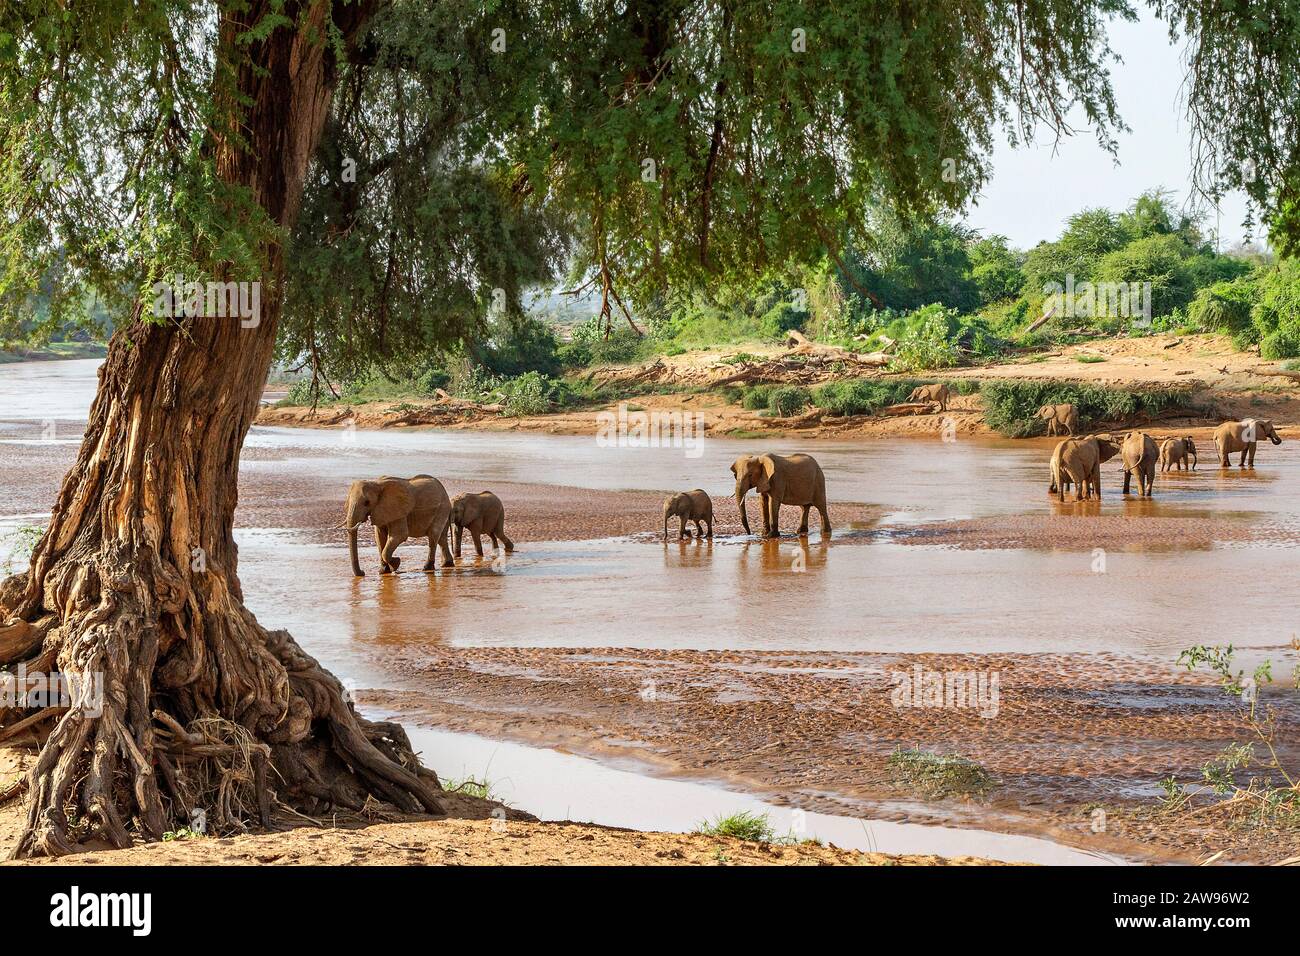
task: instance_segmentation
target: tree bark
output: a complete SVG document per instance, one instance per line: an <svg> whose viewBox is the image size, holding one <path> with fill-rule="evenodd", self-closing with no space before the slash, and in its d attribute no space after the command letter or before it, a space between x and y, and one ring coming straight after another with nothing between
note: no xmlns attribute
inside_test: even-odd
<svg viewBox="0 0 1300 956"><path fill-rule="evenodd" d="M137 319L113 335L78 458L65 480L15 605L17 618L46 627L43 645L26 669L41 665L84 678L79 687L92 690L91 675L103 674L103 710L76 706L52 714L53 725L27 778L29 816L15 856L61 854L94 837L119 846L189 824L190 812L220 792L222 807L203 806L233 827L254 816L269 826L273 798L306 814L341 807L359 810L371 797L406 812L441 812L436 776L419 766L400 727L362 720L345 700L341 685L283 632L266 632L243 603L233 533L239 457L270 367L280 309L281 248L268 248L258 325L245 328L238 318L191 318L160 325ZM227 183L244 186L287 236L297 215L307 169L330 105L338 69L325 29L330 10L346 43L353 42L377 3L335 4L314 0L284 10L293 23L246 47L236 37L265 12L262 3L220 22L218 61L233 65L244 145L213 138L210 145L219 175ZM0 728L22 719L22 712L0 710Z"/></svg>

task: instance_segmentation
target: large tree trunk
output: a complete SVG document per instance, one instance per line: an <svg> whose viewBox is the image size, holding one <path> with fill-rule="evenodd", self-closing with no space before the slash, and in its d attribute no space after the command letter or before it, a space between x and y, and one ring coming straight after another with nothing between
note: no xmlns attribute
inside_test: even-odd
<svg viewBox="0 0 1300 956"><path fill-rule="evenodd" d="M269 823L273 799L306 813L341 807L359 810L372 797L406 812L440 812L437 778L419 766L400 727L365 722L345 700L341 685L283 632L264 631L243 604L232 532L240 449L256 412L270 363L280 309L281 249L271 248L258 326L245 329L237 318L196 318L165 326L136 321L113 337L76 465L66 477L22 589L12 580L0 593L15 612L45 635L39 651L25 659L28 670L103 677L103 713L84 710L0 711L0 740L20 726L45 738L27 779L29 818L15 855L64 854L86 839L99 838L118 846L183 826L198 806L230 824L245 816ZM211 148L222 179L251 189L257 201L287 234L298 212L307 167L328 110L337 72L323 21L332 5L316 0L284 11L295 23L252 45L244 61L235 36L261 15L260 5L221 25L219 56L235 64L247 149L213 139ZM349 43L374 9L371 3L335 4L336 23Z"/></svg>

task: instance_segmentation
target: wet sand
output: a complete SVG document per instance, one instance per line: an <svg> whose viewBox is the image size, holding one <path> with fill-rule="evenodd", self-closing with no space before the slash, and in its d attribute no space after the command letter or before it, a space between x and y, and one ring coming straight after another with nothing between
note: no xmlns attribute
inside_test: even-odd
<svg viewBox="0 0 1300 956"><path fill-rule="evenodd" d="M1230 861L1275 859L1296 853L1295 833L1190 829L1153 816L1159 778L1197 780L1204 761L1244 736L1230 704L1204 679L1174 669L1178 648L1233 641L1248 655L1273 658L1278 677L1290 671L1294 608L1285 583L1300 572L1293 545L1300 525L1300 482L1291 444L1261 450L1256 471L1202 466L1197 473L1158 477L1154 502L1120 497L1115 463L1103 472L1104 502L1059 504L1045 492L1048 441L781 442L782 450L812 450L827 468L836 533L831 543L743 540L727 490L729 457L754 443L713 441L700 461L643 450L597 449L586 439L465 432L359 433L351 446L330 431L255 429L244 452L237 523L245 594L263 624L288 627L334 671L366 688L363 706L394 711L418 722L647 765L659 772L714 778L808 809L957 821L967 826L1056 835L1068 842L1158 859L1193 859L1227 847ZM499 575L468 554L457 573L351 579L338 523L348 480L359 475L438 473L451 493L491 488L503 497L519 556ZM31 421L1 423L0 467L0 514L45 513L77 449L75 423L58 423L54 442L31 442L39 427ZM892 747L917 745L981 761L1000 781L985 799L917 804L884 765ZM891 673L922 670L998 672L1001 703L994 719L957 708L894 709L888 692ZM659 544L661 490L697 484L713 491L718 520L717 543ZM1089 568L1097 548L1129 556L1101 575ZM1284 739L1297 740L1294 695L1284 706ZM1090 806L1107 808L1108 832L1091 833Z"/></svg>
<svg viewBox="0 0 1300 956"><path fill-rule="evenodd" d="M419 693L365 692L365 701L405 720L574 751L605 760L641 762L660 774L703 777L769 795L776 802L823 813L860 813L907 822L979 821L984 828L1049 835L1069 843L1142 858L1193 861L1225 848L1234 862L1275 860L1300 853L1300 833L1227 833L1220 828L1175 826L1153 813L1158 781L1171 776L1194 782L1201 766L1230 743L1249 738L1237 706L1205 676L1173 670L1166 664L1110 655L972 655L666 651L625 648L447 648L391 657L389 665L420 685ZM900 805L926 796L892 774L886 762L895 747L917 747L978 761L997 781L988 795ZM970 706L920 697L896 696L918 674L970 674L997 675L997 696L975 694ZM1300 763L1300 704L1293 695L1266 693L1263 699L1277 707L1279 755L1285 766ZM1093 833L1096 807L1109 813L1107 833Z"/></svg>

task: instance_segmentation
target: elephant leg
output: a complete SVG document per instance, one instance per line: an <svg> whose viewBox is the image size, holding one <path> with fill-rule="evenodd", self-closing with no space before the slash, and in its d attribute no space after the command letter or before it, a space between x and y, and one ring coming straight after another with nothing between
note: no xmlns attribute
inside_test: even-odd
<svg viewBox="0 0 1300 956"><path fill-rule="evenodd" d="M799 535L808 535L808 518L811 505L803 505L802 508L801 523L799 529Z"/></svg>
<svg viewBox="0 0 1300 956"><path fill-rule="evenodd" d="M504 546L504 550L508 553L514 552L514 545L512 539L509 538L504 531L504 520L498 523L497 534Z"/></svg>
<svg viewBox="0 0 1300 956"><path fill-rule="evenodd" d="M403 520L389 526L387 530L387 538L382 551L383 564L392 572L396 572L402 560L394 555L395 549L409 537L407 522Z"/></svg>
<svg viewBox="0 0 1300 956"><path fill-rule="evenodd" d="M702 524L700 519L694 519L695 535L697 539L701 539L705 536Z"/></svg>
<svg viewBox="0 0 1300 956"><path fill-rule="evenodd" d="M687 522L684 515L679 515L679 541L690 537L686 527Z"/></svg>
<svg viewBox="0 0 1300 956"><path fill-rule="evenodd" d="M454 531L454 553L455 557L460 558L462 551L463 525L456 524Z"/></svg>
<svg viewBox="0 0 1300 956"><path fill-rule="evenodd" d="M711 516L706 519L707 531L707 537L712 540L713 537L713 520Z"/></svg>
<svg viewBox="0 0 1300 956"><path fill-rule="evenodd" d="M770 536L774 538L779 538L780 534L779 529L779 517L780 501L773 496L769 496L770 522Z"/></svg>
<svg viewBox="0 0 1300 956"><path fill-rule="evenodd" d="M1248 455L1249 467L1254 468L1254 461L1257 445L1254 441L1248 444Z"/></svg>
<svg viewBox="0 0 1300 956"><path fill-rule="evenodd" d="M1126 469L1124 472L1123 494L1127 495L1130 494L1131 474L1130 470Z"/></svg>
<svg viewBox="0 0 1300 956"><path fill-rule="evenodd" d="M439 545L443 556L442 566L446 568L455 566L455 562L451 548L452 528L450 518L439 536Z"/></svg>
<svg viewBox="0 0 1300 956"><path fill-rule="evenodd" d="M469 527L476 554L480 559L483 555L483 551L481 539L482 529L481 521L476 521L470 524Z"/></svg>
<svg viewBox="0 0 1300 956"><path fill-rule="evenodd" d="M377 550L379 554L381 563L381 573L385 573L389 570L384 560L384 553L387 542L388 534L386 529L381 526L375 526L374 532Z"/></svg>
<svg viewBox="0 0 1300 956"><path fill-rule="evenodd" d="M767 538L770 534L770 496L766 493L760 493L760 508L763 526L762 536Z"/></svg>

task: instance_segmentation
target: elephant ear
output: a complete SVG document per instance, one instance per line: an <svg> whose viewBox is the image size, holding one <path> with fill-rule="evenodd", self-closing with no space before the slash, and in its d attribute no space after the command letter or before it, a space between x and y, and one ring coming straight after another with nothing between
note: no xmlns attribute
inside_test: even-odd
<svg viewBox="0 0 1300 956"><path fill-rule="evenodd" d="M379 481L379 494L371 510L371 523L377 526L389 524L406 517L411 511L413 499L409 484L406 480L397 478L384 478Z"/></svg>
<svg viewBox="0 0 1300 956"><path fill-rule="evenodd" d="M761 493L768 493L771 481L776 469L775 461L769 456L765 455L751 462L751 472L753 476L752 485Z"/></svg>
<svg viewBox="0 0 1300 956"><path fill-rule="evenodd" d="M746 455L738 458L731 464L730 469L734 477L738 479L742 470L748 470L750 456Z"/></svg>

